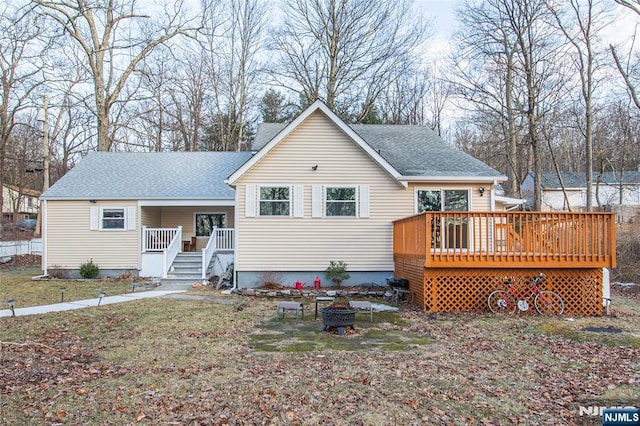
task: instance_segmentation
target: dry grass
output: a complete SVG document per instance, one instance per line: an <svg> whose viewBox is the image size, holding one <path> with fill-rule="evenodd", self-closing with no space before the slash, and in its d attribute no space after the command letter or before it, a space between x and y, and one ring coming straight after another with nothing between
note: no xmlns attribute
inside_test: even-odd
<svg viewBox="0 0 640 426"><path fill-rule="evenodd" d="M613 308L615 316L604 318L543 318L535 316L495 317L485 313L430 316L405 306L399 314L377 313L371 325L366 315L358 316L355 332L343 336L320 334L321 320L314 321L309 300L304 321L274 319L275 300L269 299L224 297L201 289L193 300L162 298L39 316L2 319L0 339L3 343L0 359L0 418L8 424L323 424L599 424L599 419L578 416L580 405L640 405L640 351L634 343L640 334L640 307L625 295L615 297ZM604 336L580 330L592 324L622 328L624 333Z"/></svg>
<svg viewBox="0 0 640 426"><path fill-rule="evenodd" d="M612 272L612 279L621 282L640 282L640 223L631 223L629 224L618 224L617 227L616 253L617 257L617 267Z"/></svg>
<svg viewBox="0 0 640 426"><path fill-rule="evenodd" d="M101 290L108 296L125 293L131 291L131 280L125 279L121 280L115 279L91 281L57 280L32 281L30 277L41 275L39 267L24 267L13 269L0 269L0 303L4 305L0 309L5 309L7 299L14 299L16 308L28 307L61 302L61 292L60 287L65 287L64 301L72 301L96 298Z"/></svg>

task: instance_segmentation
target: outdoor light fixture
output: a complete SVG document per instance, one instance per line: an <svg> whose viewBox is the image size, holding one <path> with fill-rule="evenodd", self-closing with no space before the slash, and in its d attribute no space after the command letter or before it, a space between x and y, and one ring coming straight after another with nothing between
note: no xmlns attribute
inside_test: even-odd
<svg viewBox="0 0 640 426"><path fill-rule="evenodd" d="M314 165L313 167L312 165L312 170L314 170L314 171L318 169L318 165Z"/></svg>
<svg viewBox="0 0 640 426"><path fill-rule="evenodd" d="M482 197L484 192L485 192L485 188L483 187L479 187L479 190L478 188L480 196Z"/></svg>
<svg viewBox="0 0 640 426"><path fill-rule="evenodd" d="M137 286L137 282L133 281L131 285L132 285L132 292L135 292Z"/></svg>
<svg viewBox="0 0 640 426"><path fill-rule="evenodd" d="M14 308L15 300L13 299L8 299L7 302L11 310L13 318L14 316L15 318L15 312Z"/></svg>
<svg viewBox="0 0 640 426"><path fill-rule="evenodd" d="M101 300L102 300L104 296L105 298L105 293L102 289L99 294L99 297L98 306L100 306Z"/></svg>
<svg viewBox="0 0 640 426"><path fill-rule="evenodd" d="M96 202L96 200L89 200L90 203L95 204Z"/></svg>
<svg viewBox="0 0 640 426"><path fill-rule="evenodd" d="M66 289L66 287L60 287L61 295L61 302L64 302L64 296Z"/></svg>

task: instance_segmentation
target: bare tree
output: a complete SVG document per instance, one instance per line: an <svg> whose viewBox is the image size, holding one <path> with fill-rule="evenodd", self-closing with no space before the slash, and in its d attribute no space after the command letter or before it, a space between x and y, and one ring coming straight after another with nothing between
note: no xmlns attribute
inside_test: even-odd
<svg viewBox="0 0 640 426"><path fill-rule="evenodd" d="M517 106L521 101L517 98L519 92L515 87L517 76L516 63L518 46L515 35L510 24L504 0L489 0L485 2L470 1L457 11L461 29L456 33L455 38L461 48L454 53L455 74L457 91L468 101L476 112L480 109L486 114L491 114L501 132L495 137L502 142L505 164L501 168L505 171L508 178L506 190L509 195L516 195L523 176L521 172L523 156L518 153L518 144L521 138L518 121Z"/></svg>
<svg viewBox="0 0 640 426"><path fill-rule="evenodd" d="M203 141L205 149L224 150L240 150L251 136L249 129L258 116L258 108L260 93L259 86L261 78L261 69L259 61L259 51L264 47L267 24L267 3L263 0L232 0L223 5L216 3L216 7L208 10L205 16L205 30L201 32L201 46L203 50L203 64L211 81L211 91L210 120Z"/></svg>
<svg viewBox="0 0 640 426"><path fill-rule="evenodd" d="M617 48L612 44L608 45L613 57L616 67L623 78L626 87L631 98L635 104L636 108L640 109L640 94L638 91L638 83L640 80L640 62L637 54L634 56L635 45L637 37L637 28L630 41L630 46L629 51L625 58L621 56ZM614 0L619 4L631 10L640 16L640 0Z"/></svg>
<svg viewBox="0 0 640 426"><path fill-rule="evenodd" d="M377 110L381 122L389 124L402 124L423 125L427 124L426 111L427 98L429 93L431 75L426 72L412 72L408 70L383 89L376 102Z"/></svg>
<svg viewBox="0 0 640 426"><path fill-rule="evenodd" d="M550 103L545 104L546 98L550 99L557 95L558 87L558 79L562 74L558 72L557 64L560 63L558 55L557 34L548 24L548 13L542 0L503 0L510 28L516 39L518 67L523 75L524 89L526 99L522 108L526 119L527 141L531 148L534 176L534 208L539 211L542 205L541 180L543 171L542 140L539 127L541 119L546 113Z"/></svg>
<svg viewBox="0 0 640 426"><path fill-rule="evenodd" d="M504 0L488 0L483 2L469 1L457 11L461 29L454 35L459 47L454 52L453 61L455 65L455 84L458 92L466 101L470 101L475 115L482 110L483 120L492 115L497 128L502 131L494 137L503 144L504 164L501 168L505 171L508 178L506 192L510 195L515 195L519 189L519 185L527 170L527 166L518 148L521 139L518 109L523 100L519 98L519 91L516 87L518 76L517 60L518 48L517 38L511 24L507 4Z"/></svg>
<svg viewBox="0 0 640 426"><path fill-rule="evenodd" d="M49 46L38 38L45 32L39 19L26 10L10 6L7 2L0 6L0 80L2 84L0 92L0 207L3 202L2 188L9 177L5 173L12 168L6 163L9 152L16 152L11 143L21 139L14 135L17 124L29 124L20 122L20 117L34 106L33 99L42 82L40 78L44 66L43 61L44 53Z"/></svg>
<svg viewBox="0 0 640 426"><path fill-rule="evenodd" d="M317 99L323 99L329 107L351 121L359 121L368 115L382 91L390 84L394 83L406 70L411 69L416 57L412 52L426 37L426 23L413 19L409 1L332 0L288 0L283 3L283 23L273 35L273 43L281 58L274 73L276 83L298 94L303 107Z"/></svg>
<svg viewBox="0 0 640 426"><path fill-rule="evenodd" d="M52 19L63 29L64 35L74 40L81 48L84 54L88 71L92 77L94 104L93 109L97 122L98 151L110 151L112 142L112 109L117 102L122 101L121 95L131 75L135 73L140 62L150 54L154 49L181 34L188 34L193 28L188 27L192 22L183 17L183 0L173 2L171 6L165 4L164 11L165 22L159 23L152 21L150 16L139 13L136 0L32 0L39 12Z"/></svg>
<svg viewBox="0 0 640 426"><path fill-rule="evenodd" d="M601 55L594 46L594 41L606 24L604 20L604 6L598 0L569 0L571 1L555 2L548 1L547 6L555 19L557 26L562 32L571 46L573 51L571 57L573 66L580 79L580 97L584 112L582 131L584 135L586 188L586 211L592 211L593 189L593 160L594 106L597 83L596 74L601 65L600 59Z"/></svg>

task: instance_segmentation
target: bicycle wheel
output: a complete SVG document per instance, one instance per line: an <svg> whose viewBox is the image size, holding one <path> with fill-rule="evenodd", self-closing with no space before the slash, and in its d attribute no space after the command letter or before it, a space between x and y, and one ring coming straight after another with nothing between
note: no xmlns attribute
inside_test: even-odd
<svg viewBox="0 0 640 426"><path fill-rule="evenodd" d="M556 293L552 291L542 291L536 295L534 299L534 305L539 314L544 315L561 315L564 310L564 303L561 297Z"/></svg>
<svg viewBox="0 0 640 426"><path fill-rule="evenodd" d="M513 314L516 309L516 303L515 299L512 294L507 292L503 290L498 290L491 292L488 298L488 305L491 312L495 314Z"/></svg>

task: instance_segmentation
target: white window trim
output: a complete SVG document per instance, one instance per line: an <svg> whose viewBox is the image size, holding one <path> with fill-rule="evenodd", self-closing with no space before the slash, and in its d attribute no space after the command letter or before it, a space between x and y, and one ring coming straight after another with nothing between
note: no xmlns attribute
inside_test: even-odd
<svg viewBox="0 0 640 426"><path fill-rule="evenodd" d="M449 188L435 187L416 187L414 191L414 209L415 213L424 213L422 212L418 212L418 191L441 191L441 202L445 201L443 192L449 190L455 190L459 191L466 190L468 194L468 212L472 211L472 200L473 188L467 187L453 187ZM468 242L469 245L468 250L474 251L475 242L474 225L473 221L469 221L468 228L469 241ZM461 249L455 248L449 248L444 250L446 252L454 252ZM439 210L442 212L447 212L443 210ZM443 207L441 204L441 209Z"/></svg>
<svg viewBox="0 0 640 426"><path fill-rule="evenodd" d="M323 194L322 207L322 213L324 218L332 219L333 218L343 219L346 218L360 218L359 211L359 185L347 184L342 184L336 185L330 184L332 185L324 185L322 193ZM355 215L343 216L327 215L327 190L331 188L355 188L354 201L355 207L354 211Z"/></svg>
<svg viewBox="0 0 640 426"><path fill-rule="evenodd" d="M294 209L293 200L294 192L293 185L287 184L262 184L256 186L256 217L273 218L289 218L293 216L293 207ZM289 200L287 200L289 204L289 215L262 215L261 212L260 205L262 201L261 198L261 188L273 188L275 187L282 188L289 188ZM284 201L283 199L278 201Z"/></svg>
<svg viewBox="0 0 640 426"><path fill-rule="evenodd" d="M98 229L101 231L112 232L120 232L128 230L128 206L99 206ZM104 214L104 210L116 210L118 209L123 211L123 228L103 228Z"/></svg>
<svg viewBox="0 0 640 426"><path fill-rule="evenodd" d="M437 187L416 187L414 191L414 211L416 214L419 213L418 206L419 199L418 194L419 191L439 191L441 194L441 203L445 200L444 199L444 191L467 191L468 195L468 211L473 211L472 204L472 188L468 187L453 187L449 188ZM441 209L443 208L442 204L441 205ZM439 211L445 211L441 210Z"/></svg>
<svg viewBox="0 0 640 426"><path fill-rule="evenodd" d="M215 215L215 214L224 216L224 221L227 227L228 227L228 216L226 212L216 211L197 211L193 213L193 235L197 238L204 238L208 239L210 236L197 236L196 216L200 214L201 215Z"/></svg>

